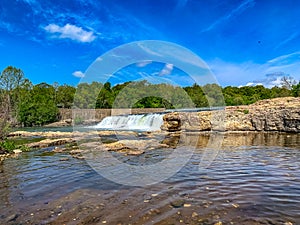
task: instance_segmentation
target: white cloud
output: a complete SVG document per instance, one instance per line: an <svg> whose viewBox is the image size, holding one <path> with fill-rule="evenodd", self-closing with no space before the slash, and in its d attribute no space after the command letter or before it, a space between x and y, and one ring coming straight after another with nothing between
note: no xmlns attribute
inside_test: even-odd
<svg viewBox="0 0 300 225"><path fill-rule="evenodd" d="M86 75L82 72L80 71L76 71L71 74L76 77L82 78Z"/></svg>
<svg viewBox="0 0 300 225"><path fill-rule="evenodd" d="M256 79L255 76L259 77L265 74L261 71L261 65L253 63L254 62L244 62L239 64L237 63L227 62L220 59L216 59L216 60L209 62L208 63L209 66L219 83L223 85L241 85L250 82L251 79Z"/></svg>
<svg viewBox="0 0 300 225"><path fill-rule="evenodd" d="M81 42L92 42L96 37L92 31L85 31L83 28L75 26L76 25L66 24L66 25L62 27L55 24L50 24L43 28L46 30L46 31L52 34L54 34L53 37L56 38L65 39L69 39Z"/></svg>
<svg viewBox="0 0 300 225"><path fill-rule="evenodd" d="M146 60L136 63L136 66L139 67L144 67L152 63L152 61L150 60Z"/></svg>
<svg viewBox="0 0 300 225"><path fill-rule="evenodd" d="M278 44L274 49L277 49L283 45L287 44L288 42L292 41L298 37L299 36L299 32L297 30L296 32L292 33L294 34L288 35L288 37Z"/></svg>
<svg viewBox="0 0 300 225"><path fill-rule="evenodd" d="M281 82L281 78L284 76L290 76L299 82L300 78L300 52L295 52L290 54L279 56L261 64L250 62L236 63L228 62L218 59L208 62L208 64L218 80L222 85L238 85L236 86L252 85L250 86L261 84L267 87L279 86Z"/></svg>
<svg viewBox="0 0 300 225"><path fill-rule="evenodd" d="M255 5L255 1L253 0L246 0L244 1L234 9L227 14L222 17L218 19L214 22L208 27L206 29L202 30L202 32L206 32L211 30L215 28L218 25L240 14L247 9L254 6Z"/></svg>
<svg viewBox="0 0 300 225"><path fill-rule="evenodd" d="M165 64L164 68L160 71L159 75L162 76L171 74L172 71L174 66L172 65L174 64Z"/></svg>
<svg viewBox="0 0 300 225"><path fill-rule="evenodd" d="M263 85L264 87L271 88L275 86L279 86L278 87L282 86L282 81L281 81L284 76L288 76L282 72L276 72L271 74L266 74L262 79L251 82L249 82L245 85L240 85L243 86L252 86Z"/></svg>
<svg viewBox="0 0 300 225"><path fill-rule="evenodd" d="M267 63L272 64L283 64L290 63L290 61L295 60L300 60L300 51L298 51L296 52L280 56L275 58L268 61Z"/></svg>
<svg viewBox="0 0 300 225"><path fill-rule="evenodd" d="M160 54L152 49L153 47L152 45L149 49L148 45L147 47L145 43L141 42L139 43L137 43L137 47L141 48L144 52L152 56L156 56L160 57L164 56Z"/></svg>

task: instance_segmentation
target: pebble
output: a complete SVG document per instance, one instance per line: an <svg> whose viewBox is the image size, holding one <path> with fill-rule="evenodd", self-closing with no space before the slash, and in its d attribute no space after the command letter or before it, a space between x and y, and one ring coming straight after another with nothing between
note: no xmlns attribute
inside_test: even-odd
<svg viewBox="0 0 300 225"><path fill-rule="evenodd" d="M234 204L233 202L232 206L235 208L238 208L240 206L238 204Z"/></svg>
<svg viewBox="0 0 300 225"><path fill-rule="evenodd" d="M53 152L55 152L60 153L64 151L59 147L55 147L53 150Z"/></svg>
<svg viewBox="0 0 300 225"><path fill-rule="evenodd" d="M61 158L58 160L63 161L69 161L70 159L66 157L65 158Z"/></svg>
<svg viewBox="0 0 300 225"><path fill-rule="evenodd" d="M177 208L179 208L183 206L184 204L184 200L180 199L178 200L173 201L170 203L172 207Z"/></svg>
<svg viewBox="0 0 300 225"><path fill-rule="evenodd" d="M198 219L198 223L199 222L202 224L209 224L209 223L208 219Z"/></svg>
<svg viewBox="0 0 300 225"><path fill-rule="evenodd" d="M7 220L8 222L16 220L18 216L18 214L13 214L9 216L8 215Z"/></svg>
<svg viewBox="0 0 300 225"><path fill-rule="evenodd" d="M159 196L157 195L159 194L155 193L150 195L153 197Z"/></svg>
<svg viewBox="0 0 300 225"><path fill-rule="evenodd" d="M149 213L150 215L153 214L159 214L162 212L158 209L151 209Z"/></svg>
<svg viewBox="0 0 300 225"><path fill-rule="evenodd" d="M215 225L222 225L222 222L220 221L214 224Z"/></svg>
<svg viewBox="0 0 300 225"><path fill-rule="evenodd" d="M76 156L72 156L77 159L83 160L86 159L82 156L78 156L74 155Z"/></svg>
<svg viewBox="0 0 300 225"><path fill-rule="evenodd" d="M187 208L192 206L191 205L191 204L186 203L182 206L185 207Z"/></svg>
<svg viewBox="0 0 300 225"><path fill-rule="evenodd" d="M195 212L192 213L192 218L197 217L199 215Z"/></svg>

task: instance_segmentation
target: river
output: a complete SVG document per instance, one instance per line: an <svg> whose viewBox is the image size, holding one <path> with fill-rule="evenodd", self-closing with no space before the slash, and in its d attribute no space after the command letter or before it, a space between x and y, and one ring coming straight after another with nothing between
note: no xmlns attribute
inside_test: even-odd
<svg viewBox="0 0 300 225"><path fill-rule="evenodd" d="M47 148L25 153L17 158L8 159L0 164L0 224L157 224L161 225L174 224L281 224L300 224L300 134L260 133L239 134L226 134L224 140L225 144L218 150L218 154L209 167L200 169L198 160L203 153L203 144L207 136L201 137L194 152L192 157L185 166L171 177L161 182L143 187L134 187L117 184L103 177L93 170L86 161L73 158L67 153L54 153L51 148ZM137 163L165 157L171 149L156 149L140 156L123 156L128 160L132 160ZM191 139L200 137L197 135L191 135ZM183 145L182 151L190 147Z"/></svg>

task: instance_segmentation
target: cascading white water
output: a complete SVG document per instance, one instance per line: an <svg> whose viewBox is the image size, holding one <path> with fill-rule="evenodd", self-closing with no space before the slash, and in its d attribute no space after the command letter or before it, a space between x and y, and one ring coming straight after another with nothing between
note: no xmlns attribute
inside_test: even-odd
<svg viewBox="0 0 300 225"><path fill-rule="evenodd" d="M96 129L113 130L134 130L153 131L160 130L160 128L163 123L163 114L159 114L156 113L152 114L148 114L130 115L110 116L105 118L99 123L96 125L92 127Z"/></svg>

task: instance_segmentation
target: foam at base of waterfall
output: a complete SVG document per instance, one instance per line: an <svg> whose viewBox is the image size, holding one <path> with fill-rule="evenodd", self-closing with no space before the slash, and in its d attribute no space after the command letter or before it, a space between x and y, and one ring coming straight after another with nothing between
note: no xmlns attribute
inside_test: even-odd
<svg viewBox="0 0 300 225"><path fill-rule="evenodd" d="M111 116L104 118L101 122L94 126L91 127L95 129L112 130L136 130L149 131L153 131L160 130L161 125L163 124L163 114L140 114L138 115L129 115Z"/></svg>

